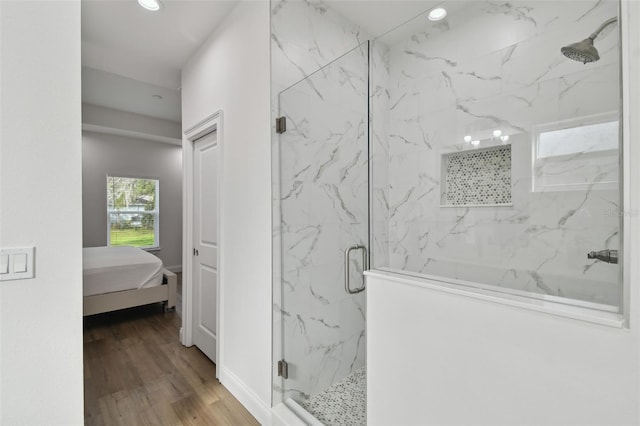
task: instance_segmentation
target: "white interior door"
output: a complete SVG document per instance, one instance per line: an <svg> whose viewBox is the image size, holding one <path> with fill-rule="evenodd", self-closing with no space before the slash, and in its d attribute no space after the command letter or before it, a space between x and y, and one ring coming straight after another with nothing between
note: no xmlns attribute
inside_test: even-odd
<svg viewBox="0 0 640 426"><path fill-rule="evenodd" d="M192 251L193 261L193 302L192 317L193 343L214 362L216 362L217 328L218 268L218 165L219 148L215 131L196 140L194 144L194 175L193 238L194 246Z"/></svg>

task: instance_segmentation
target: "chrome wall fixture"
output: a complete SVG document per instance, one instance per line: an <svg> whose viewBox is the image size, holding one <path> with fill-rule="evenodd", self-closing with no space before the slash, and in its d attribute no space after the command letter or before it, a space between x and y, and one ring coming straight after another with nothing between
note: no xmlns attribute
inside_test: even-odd
<svg viewBox="0 0 640 426"><path fill-rule="evenodd" d="M618 250L602 250L600 251L593 251L588 253L587 256L588 259L596 259L607 263L618 264Z"/></svg>
<svg viewBox="0 0 640 426"><path fill-rule="evenodd" d="M608 26L616 22L618 17L612 17L606 21L586 39L566 46L561 48L561 53L568 58L577 61L582 62L585 64L589 62L594 62L600 59L598 52L594 45L594 41L603 30Z"/></svg>

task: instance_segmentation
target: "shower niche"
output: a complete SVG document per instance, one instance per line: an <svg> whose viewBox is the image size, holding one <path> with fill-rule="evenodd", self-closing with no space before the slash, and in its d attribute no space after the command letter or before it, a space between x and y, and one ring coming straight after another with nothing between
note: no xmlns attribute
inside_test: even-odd
<svg viewBox="0 0 640 426"><path fill-rule="evenodd" d="M511 144L478 149L464 150L441 155L442 182L441 189L441 207L511 206L511 195L512 191L511 180Z"/></svg>

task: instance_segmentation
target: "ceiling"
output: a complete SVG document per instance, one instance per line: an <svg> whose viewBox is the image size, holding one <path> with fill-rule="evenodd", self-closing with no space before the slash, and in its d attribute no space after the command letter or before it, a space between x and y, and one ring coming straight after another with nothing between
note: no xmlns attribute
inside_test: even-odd
<svg viewBox="0 0 640 426"><path fill-rule="evenodd" d="M239 0L162 0L163 7L157 12L150 12L140 7L135 0L82 0L82 30L83 102L177 122L181 122L181 68L229 13ZM325 0L326 4L350 21L358 25L370 36L378 37L441 3L444 0ZM396 39L400 39L423 25L422 20L415 19L399 31L395 31L384 37L385 43L391 44Z"/></svg>
<svg viewBox="0 0 640 426"><path fill-rule="evenodd" d="M82 70L82 98L85 103L121 110L177 122L181 122L181 93L177 89L164 87L134 79L118 74L84 66Z"/></svg>
<svg viewBox="0 0 640 426"><path fill-rule="evenodd" d="M236 4L238 0L163 0L163 7L157 12L150 12L140 7L135 0L82 0L82 54L83 76L83 102L180 122L180 71L182 67Z"/></svg>

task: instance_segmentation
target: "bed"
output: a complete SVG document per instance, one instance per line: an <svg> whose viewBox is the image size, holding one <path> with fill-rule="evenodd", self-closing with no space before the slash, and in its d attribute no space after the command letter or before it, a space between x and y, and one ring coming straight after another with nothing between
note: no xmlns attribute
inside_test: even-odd
<svg viewBox="0 0 640 426"><path fill-rule="evenodd" d="M175 274L165 269L160 259L153 255L141 249L132 247L92 247L83 249L83 315L86 316L164 301L165 310L175 308L177 284L177 278Z"/></svg>

